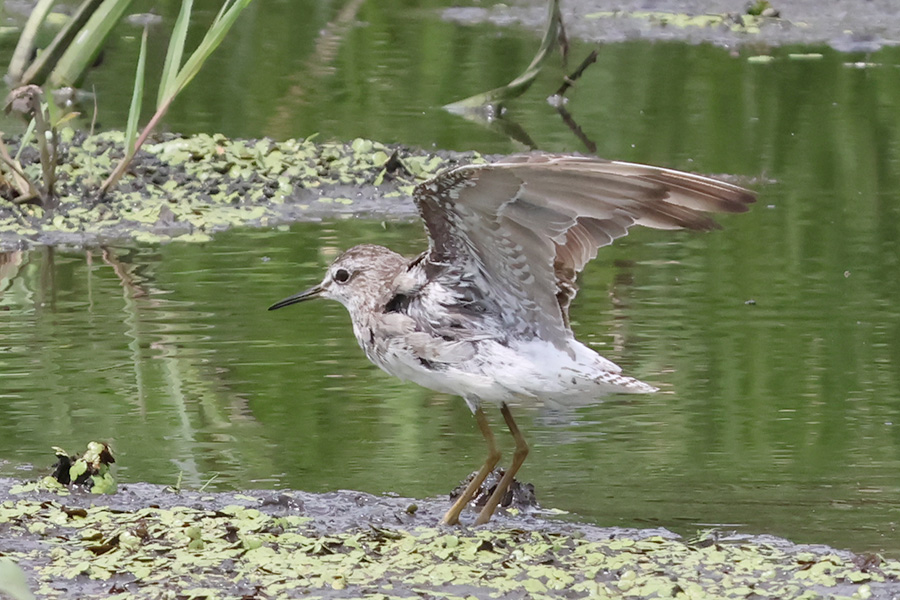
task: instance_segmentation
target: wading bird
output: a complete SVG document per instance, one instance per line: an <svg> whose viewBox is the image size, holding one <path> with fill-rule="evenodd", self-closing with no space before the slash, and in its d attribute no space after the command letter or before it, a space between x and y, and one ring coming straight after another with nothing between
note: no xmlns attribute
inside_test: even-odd
<svg viewBox="0 0 900 600"><path fill-rule="evenodd" d="M381 246L364 244L348 249L332 263L320 284L270 306L270 311L317 297L339 300L349 312L355 336L368 358L387 373L437 391L462 396L474 414L489 451L481 469L445 515L442 521L453 525L501 457L481 405L486 402L497 403L516 444L511 463L475 523L487 523L528 454L528 447L507 406L513 400L536 400L560 404L580 404L609 393L649 393L655 387L621 373L621 368L576 340L569 324L569 307L577 291L576 276L600 248L625 235L634 224L661 229L709 230L718 227L707 212L744 212L755 199L751 191L704 176L649 166L570 155L525 154L511 156L494 163L454 167L415 187L414 199L429 234L429 249L412 260Z"/></svg>

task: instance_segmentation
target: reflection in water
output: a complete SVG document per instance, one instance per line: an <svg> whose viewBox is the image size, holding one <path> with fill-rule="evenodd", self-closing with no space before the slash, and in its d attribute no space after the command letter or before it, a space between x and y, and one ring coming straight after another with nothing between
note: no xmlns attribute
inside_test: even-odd
<svg viewBox="0 0 900 600"><path fill-rule="evenodd" d="M305 109L309 102L307 98L309 88L316 85L327 76L334 75L336 70L333 63L347 34L356 21L358 11L364 0L349 0L336 16L323 27L316 38L314 50L304 63L302 69L295 72L290 76L290 84L284 96L277 99L265 130L282 131L292 115Z"/></svg>
<svg viewBox="0 0 900 600"><path fill-rule="evenodd" d="M573 116L565 107L569 100L564 95L584 73L587 68L596 61L599 52L595 48L584 60L574 72L563 78L563 82L557 90L551 96L547 97L547 102L556 109L563 122L572 132L590 154L596 154L597 144L591 140ZM450 111L480 125L504 135L514 142L519 142L529 150L537 150L538 146L521 125L507 115L505 107L501 105L499 109L492 107L490 111L482 110Z"/></svg>
<svg viewBox="0 0 900 600"><path fill-rule="evenodd" d="M13 251L11 252L0 252L0 295L6 295L10 290L15 281L22 263L24 255L23 251ZM3 305L5 310L9 310L8 306Z"/></svg>
<svg viewBox="0 0 900 600"><path fill-rule="evenodd" d="M21 340L1 357L6 365L2 377L4 397L14 397L23 404L8 407L0 428L8 433L2 443L19 462L30 461L42 466L51 456L46 449L55 444L74 450L97 437L111 441L121 457L124 479L135 464L156 465L136 476L159 481L158 473L165 473L163 481L182 470L185 483L200 486L220 467L232 472L241 462L222 441L234 439L233 430L244 430L238 437L251 436L258 426L249 415L245 399L231 391L203 345L209 342L210 313L193 309L193 302L174 301L165 297L171 292L156 285L155 252L105 248L59 259L51 249L18 255L37 268L24 269L6 285L2 303L9 321L3 325L5 340ZM7 291L17 288L30 290L29 294L14 296ZM196 452L204 448L203 466L198 468ZM136 452L142 456L136 461L129 454Z"/></svg>

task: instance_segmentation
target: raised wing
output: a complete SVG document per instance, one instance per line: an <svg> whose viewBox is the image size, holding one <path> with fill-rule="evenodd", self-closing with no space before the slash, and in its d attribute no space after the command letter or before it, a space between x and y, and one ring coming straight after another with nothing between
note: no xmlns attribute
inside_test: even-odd
<svg viewBox="0 0 900 600"><path fill-rule="evenodd" d="M537 336L565 349L569 335L568 307L576 292L575 278L587 262L595 257L598 249L625 235L634 224L656 228L706 230L719 227L706 212L744 212L755 199L752 193L740 187L703 176L656 167L569 155L521 154L491 164L462 166L444 172L416 187L414 198L430 235L427 270L445 286L489 290L505 326L522 338Z"/></svg>

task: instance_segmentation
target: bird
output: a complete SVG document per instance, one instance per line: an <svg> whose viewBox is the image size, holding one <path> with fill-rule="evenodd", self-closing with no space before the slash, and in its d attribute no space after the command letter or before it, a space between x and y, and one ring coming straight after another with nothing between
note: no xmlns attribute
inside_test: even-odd
<svg viewBox="0 0 900 600"><path fill-rule="evenodd" d="M530 450L508 405L529 400L564 406L598 400L608 393L652 393L658 388L623 373L620 367L577 340L570 325L569 308L577 292L577 276L602 247L627 234L631 226L706 231L720 227L707 213L737 213L747 211L755 196L750 190L709 177L665 168L578 155L535 152L508 156L494 162L451 167L414 187L413 198L428 234L428 249L411 259L382 246L364 243L347 249L333 261L320 283L269 306L274 310L319 297L338 301L348 310L355 338L370 361L388 373L436 391L462 397L473 414L487 447L487 456L479 471L444 515L442 522L453 526L501 457L483 406L497 404L515 444L512 460L474 524L488 523Z"/></svg>

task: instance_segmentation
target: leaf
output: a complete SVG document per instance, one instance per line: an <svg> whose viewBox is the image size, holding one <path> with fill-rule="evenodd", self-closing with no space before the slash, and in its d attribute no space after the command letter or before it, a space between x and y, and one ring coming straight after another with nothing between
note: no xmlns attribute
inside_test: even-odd
<svg viewBox="0 0 900 600"><path fill-rule="evenodd" d="M62 29L57 34L49 45L41 51L24 73L19 78L17 85L24 85L36 82L44 82L48 72L55 66L62 55L71 43L73 39L101 4L103 0L84 0ZM34 10L32 16L39 11Z"/></svg>
<svg viewBox="0 0 900 600"><path fill-rule="evenodd" d="M27 63L34 50L34 40L41 25L52 7L54 0L39 0L34 6L20 36L8 68L8 76L14 81L18 81L25 69ZM13 89L19 85L12 85Z"/></svg>
<svg viewBox="0 0 900 600"><path fill-rule="evenodd" d="M74 86L94 60L112 29L120 19L130 4L132 0L105 0L91 16L66 49L48 78L51 88Z"/></svg>
<svg viewBox="0 0 900 600"><path fill-rule="evenodd" d="M220 44L243 10L249 5L252 0L236 0L232 6L226 10L224 6L198 47L191 55L179 71L173 88L170 92L169 97L173 96L186 86L196 75L206 60Z"/></svg>
<svg viewBox="0 0 900 600"><path fill-rule="evenodd" d="M93 486L91 488L91 493L96 494L115 494L117 490L117 481L106 466L102 474L94 475L92 477Z"/></svg>
<svg viewBox="0 0 900 600"><path fill-rule="evenodd" d="M148 28L145 26L143 31L139 56L136 71L132 97L129 110L125 133L125 153L126 159L131 157L135 152L134 141L137 135L138 123L140 116L143 94L148 33Z"/></svg>
<svg viewBox="0 0 900 600"><path fill-rule="evenodd" d="M172 35L170 39L160 83L156 107L161 106L165 98L171 95L180 66L183 54L192 7L193 0L184 0L173 28Z"/></svg>
<svg viewBox="0 0 900 600"><path fill-rule="evenodd" d="M70 468L69 472L70 480L74 482L82 475L87 471L88 467L87 463L82 459L78 459Z"/></svg>
<svg viewBox="0 0 900 600"><path fill-rule="evenodd" d="M21 154L25 147L27 147L32 141L34 135L35 125L35 120L32 118L29 122L20 140L18 149L14 158L15 162L19 163Z"/></svg>

